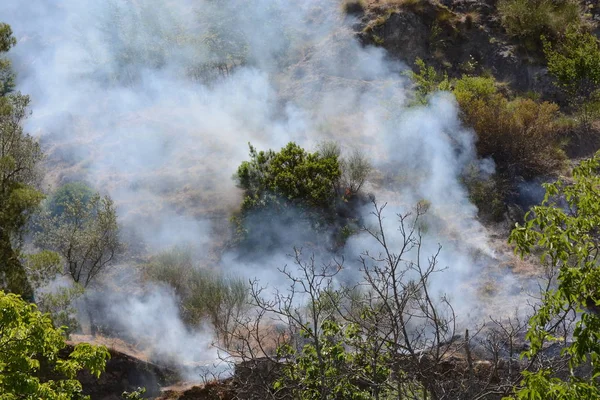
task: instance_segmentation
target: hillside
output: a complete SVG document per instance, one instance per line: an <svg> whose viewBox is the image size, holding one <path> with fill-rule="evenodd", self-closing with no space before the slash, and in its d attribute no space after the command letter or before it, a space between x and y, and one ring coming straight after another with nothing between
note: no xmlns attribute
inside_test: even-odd
<svg viewBox="0 0 600 400"><path fill-rule="evenodd" d="M92 1L8 0L0 4L0 300L46 322L35 334L52 336L52 349L27 352L28 361L5 365L0 351L0 390L33 398L79 392L94 399L291 399L306 400L394 398L483 400L562 392L592 398L599 393L597 358L600 297L598 283L600 144L600 47L597 2L570 0L310 0L304 2L212 0ZM0 344L27 348L28 319L0 310ZM81 364L61 371L64 360L86 354L96 355L90 372ZM31 385L2 378L22 369L18 375ZM21 304L7 293L16 293L28 302Z"/></svg>

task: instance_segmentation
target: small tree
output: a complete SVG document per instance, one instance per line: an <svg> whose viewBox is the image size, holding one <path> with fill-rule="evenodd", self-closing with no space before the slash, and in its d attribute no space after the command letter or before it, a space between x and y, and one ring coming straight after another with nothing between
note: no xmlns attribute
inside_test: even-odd
<svg viewBox="0 0 600 400"><path fill-rule="evenodd" d="M10 60L0 55L0 97L5 95L14 90L14 83L15 75L11 67ZM9 25L4 23L0 23L0 54L7 52L16 44L16 39L12 36L12 31Z"/></svg>
<svg viewBox="0 0 600 400"><path fill-rule="evenodd" d="M58 353L66 347L62 330L55 328L49 315L40 313L34 304L29 304L16 295L0 292L0 398L8 400L15 399L35 400L40 399L58 400L67 399L90 399L82 394L82 385L75 377L80 370L87 369L97 378L104 370L106 361L110 356L107 348L93 346L84 343L77 345L67 358L61 359Z"/></svg>
<svg viewBox="0 0 600 400"><path fill-rule="evenodd" d="M541 352L547 342L564 341L565 332L558 329L572 311L579 313L580 317L572 334L572 340L563 351L570 359L570 374L564 379L556 378L550 369L524 373L523 382L514 395L520 399L532 399L536 398L551 399L600 398L600 386L598 379L600 372L599 358L600 354L600 282L600 204L599 200L600 176L600 152L591 159L584 161L574 169L572 181L560 180L546 186L546 196L542 205L534 207L527 215L525 224L516 226L509 239L522 254L533 253L540 255L542 263L548 268L558 271L555 287L549 286L543 298L542 304L530 321L527 337L531 344L530 350L525 353L527 357L534 358ZM578 375L575 368L589 363L591 370L588 375Z"/></svg>
<svg viewBox="0 0 600 400"><path fill-rule="evenodd" d="M102 197L96 193L89 199L87 191L76 190L67 192L72 196L60 197L60 202L55 198L50 199L49 204L55 207L45 211L39 218L39 230L35 239L37 245L45 250L50 250L59 254L63 262L63 273L67 275L72 279L74 286L72 290L64 290L56 296L46 298L46 304L53 310L58 310L64 318L62 311L69 308L69 300L79 295L113 264L122 251L123 246L120 240L116 212L113 202L109 196ZM94 321L94 310L89 302L87 311L90 321L91 333L95 334L97 327Z"/></svg>
<svg viewBox="0 0 600 400"><path fill-rule="evenodd" d="M243 211L275 204L283 206L288 202L299 206L320 209L329 209L334 205L335 197L335 185L341 175L341 170L337 157L331 156L324 157L317 153L309 153L294 143L289 143L277 153L271 150L258 152L254 147L250 146L250 161L243 162L237 170L236 178L240 188L244 189L245 195L242 207Z"/></svg>
<svg viewBox="0 0 600 400"><path fill-rule="evenodd" d="M557 46L548 41L544 39L544 49L548 64L548 71L556 80L556 84L566 92L571 103L580 113L583 126L588 130L593 118L597 116L600 84L600 48L597 37L589 33L584 33L571 29L567 33L562 41Z"/></svg>
<svg viewBox="0 0 600 400"><path fill-rule="evenodd" d="M426 104L430 95L434 92L439 91L447 91L451 90L450 82L447 75L440 73L432 66L428 66L423 59L417 57L415 64L418 69L418 72L409 71L408 75L412 80L415 86L415 104Z"/></svg>
<svg viewBox="0 0 600 400"><path fill-rule="evenodd" d="M56 208L46 212L41 218L40 225L40 231L36 237L36 241L40 247L57 252L65 260L65 272L72 278L74 282L86 288L109 266L113 263L123 249L119 236L116 211L112 200L109 196L101 197L98 193L89 198L84 190L70 193L75 196L59 202L55 199L51 199L50 204L55 204Z"/></svg>

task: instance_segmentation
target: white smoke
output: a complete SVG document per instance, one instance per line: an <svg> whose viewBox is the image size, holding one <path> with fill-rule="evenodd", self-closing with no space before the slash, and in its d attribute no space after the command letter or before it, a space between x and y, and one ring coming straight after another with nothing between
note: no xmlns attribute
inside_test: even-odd
<svg viewBox="0 0 600 400"><path fill-rule="evenodd" d="M231 177L241 161L247 159L248 141L259 149L278 149L291 140L310 150L323 140L337 140L345 150L360 148L371 159L381 178L369 187L380 203L389 202L387 226L391 239L396 231L394 212L403 213L421 199L431 203L426 253L434 252L442 244L440 265L450 269L434 284L437 291L448 292L458 305L457 312L470 310L474 297L464 286L493 255L484 230L459 178L466 165L476 162L472 133L460 125L456 103L450 95L440 93L425 107L407 107L410 96L404 65L387 60L383 49L362 46L349 28L352 22L343 16L338 1L230 0L117 0L109 1L77 0L5 0L0 3L0 19L10 24L20 44L10 53L19 74L18 89L32 96L32 114L26 129L40 138L48 154L48 184L54 186L72 180L85 180L115 198L123 224L152 251L182 243L194 243L207 252L223 242L229 215L239 205L240 195ZM126 316L131 333L169 326L155 335L196 340L178 320L172 293L162 290L143 300L123 298L113 309ZM249 277L258 276L269 283L291 249L285 248L267 260L247 262L234 253L223 255L222 267ZM351 240L344 251L350 261L373 244L360 234ZM209 71L210 79L191 79L199 71ZM281 227L281 236L293 237L290 227Z"/></svg>

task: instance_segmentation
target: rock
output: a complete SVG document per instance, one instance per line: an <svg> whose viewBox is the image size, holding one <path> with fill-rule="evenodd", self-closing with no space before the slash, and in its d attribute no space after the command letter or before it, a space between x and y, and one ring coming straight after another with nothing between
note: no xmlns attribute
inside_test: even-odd
<svg viewBox="0 0 600 400"><path fill-rule="evenodd" d="M172 370L147 362L138 359L110 348L109 350L111 357L107 363L105 371L98 379L87 371L83 371L78 374L77 378L82 384L84 394L89 395L92 400L121 400L121 394L125 391L133 391L140 387L146 388L145 397L157 397L160 393L160 387L166 385L170 384L177 380L177 374ZM73 345L68 345L63 351L65 356L73 351Z"/></svg>
<svg viewBox="0 0 600 400"><path fill-rule="evenodd" d="M359 35L364 44L380 46L386 49L391 57L402 61L414 69L416 58L421 58L438 70L447 72L451 78L458 78L465 74L478 74L490 73L500 82L505 82L513 91L523 93L530 91L540 93L543 99L560 103L565 103L565 97L553 84L541 60L522 52L517 45L505 33L498 20L495 11L495 2L480 0L461 0L442 3L434 1L422 1L418 6L389 8L383 7L373 7L363 19L362 31Z"/></svg>

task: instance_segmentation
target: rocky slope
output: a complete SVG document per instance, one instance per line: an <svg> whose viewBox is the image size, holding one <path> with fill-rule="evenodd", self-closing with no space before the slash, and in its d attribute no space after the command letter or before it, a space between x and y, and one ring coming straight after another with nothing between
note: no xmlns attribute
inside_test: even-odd
<svg viewBox="0 0 600 400"><path fill-rule="evenodd" d="M507 36L500 23L496 8L496 0L459 0L387 1L371 0L366 8L361 8L353 13L360 21L356 28L364 44L383 46L391 56L414 67L416 58L421 58L438 69L447 72L450 77L459 77L464 74L492 74L498 81L506 83L507 87L519 93L534 92L541 94L544 99L561 103L565 100L552 84L539 54L532 54L519 47L517 43Z"/></svg>

